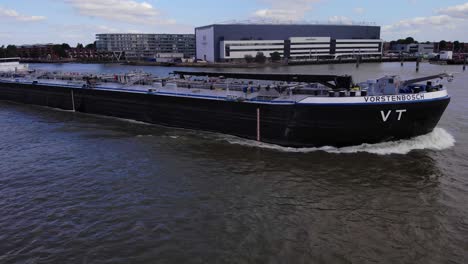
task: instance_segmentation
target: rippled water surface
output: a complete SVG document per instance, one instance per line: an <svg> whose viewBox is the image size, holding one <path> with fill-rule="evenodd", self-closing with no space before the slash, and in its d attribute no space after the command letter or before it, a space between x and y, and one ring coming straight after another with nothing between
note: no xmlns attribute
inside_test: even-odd
<svg viewBox="0 0 468 264"><path fill-rule="evenodd" d="M468 72L464 72L448 85L453 99L434 133L409 140L344 148L292 149L254 142L224 135L169 128L130 121L5 102L0 103L0 263L468 263ZM359 81L386 74L400 74L407 78L446 71L454 72L461 71L461 67L423 64L419 74L414 73L414 63L407 63L403 68L398 64L364 64L357 70L353 65L315 66L263 69L258 71L278 71L352 74ZM138 68L164 76L175 68L65 64L61 65L30 65L42 69L84 72L121 72Z"/></svg>

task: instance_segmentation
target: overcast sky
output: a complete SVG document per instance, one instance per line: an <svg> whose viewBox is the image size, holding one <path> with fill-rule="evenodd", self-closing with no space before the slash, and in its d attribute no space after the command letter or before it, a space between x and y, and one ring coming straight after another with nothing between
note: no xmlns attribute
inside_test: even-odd
<svg viewBox="0 0 468 264"><path fill-rule="evenodd" d="M67 43L74 45L79 42L86 44L94 41L96 33L120 32L169 33L194 33L194 27L236 20L241 21L249 20L256 21L311 21L339 23L372 22L382 27L381 39L390 40L411 36L420 41L458 40L468 42L468 2L453 0L394 0L390 1L372 0L347 1L341 0L238 0L232 1L212 0L46 0L0 0L0 44Z"/></svg>

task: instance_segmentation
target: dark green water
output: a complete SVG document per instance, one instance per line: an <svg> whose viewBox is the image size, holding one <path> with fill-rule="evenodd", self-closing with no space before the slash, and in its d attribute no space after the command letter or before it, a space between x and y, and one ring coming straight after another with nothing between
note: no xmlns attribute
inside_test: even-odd
<svg viewBox="0 0 468 264"><path fill-rule="evenodd" d="M339 149L290 149L257 143L223 135L168 128L129 121L4 102L0 104L0 263L468 263L468 72L464 72L448 85L452 100L437 129L432 134L405 141ZM387 74L400 74L408 78L432 73L461 71L461 67L422 64L420 73L416 75L413 62L402 67L398 64L363 64L358 70L352 65L302 66L259 70L278 71L352 74L359 81ZM36 64L32 68L78 72L121 72L138 68L164 76L176 68L66 64L60 65Z"/></svg>

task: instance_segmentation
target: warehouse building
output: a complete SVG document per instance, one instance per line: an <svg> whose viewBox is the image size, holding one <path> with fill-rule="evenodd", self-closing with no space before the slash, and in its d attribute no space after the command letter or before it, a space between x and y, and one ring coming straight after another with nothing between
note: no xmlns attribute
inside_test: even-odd
<svg viewBox="0 0 468 264"><path fill-rule="evenodd" d="M247 55L254 56L260 51L268 58L272 52L279 52L283 57L295 59L318 57L334 58L359 55L364 56L382 56L382 41L380 37L380 27L368 25L330 25L308 24L214 24L195 28L196 48L196 58L211 62L226 61L242 59Z"/></svg>
<svg viewBox="0 0 468 264"><path fill-rule="evenodd" d="M434 52L434 44L430 43L429 44L423 43L415 43L411 44L397 44L392 47L393 52L402 52L412 54L420 54L418 55L433 54Z"/></svg>
<svg viewBox="0 0 468 264"><path fill-rule="evenodd" d="M125 33L123 34L96 34L96 47L98 52L105 53L112 53L117 60L124 58L128 60L142 60L152 58L156 58L159 54L178 53L176 54L182 53L187 59L195 56L195 34L133 34Z"/></svg>

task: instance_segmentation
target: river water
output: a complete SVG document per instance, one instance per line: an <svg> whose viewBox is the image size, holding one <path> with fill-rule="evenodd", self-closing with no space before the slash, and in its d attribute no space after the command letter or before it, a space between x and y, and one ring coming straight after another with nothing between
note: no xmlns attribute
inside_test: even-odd
<svg viewBox="0 0 468 264"><path fill-rule="evenodd" d="M415 63L387 63L383 64L341 65L296 66L249 70L286 72L352 74L358 82L388 74L399 74L407 78L442 72L460 72L452 83L447 84L453 99L434 133L409 140L344 148L294 149L259 143L224 135L163 127L130 121L5 102L0 103L0 263L468 263L468 72L461 72L460 66L442 66L422 64L420 72L415 73ZM163 76L177 68L82 64L31 64L31 68L77 72L122 72L139 69Z"/></svg>

